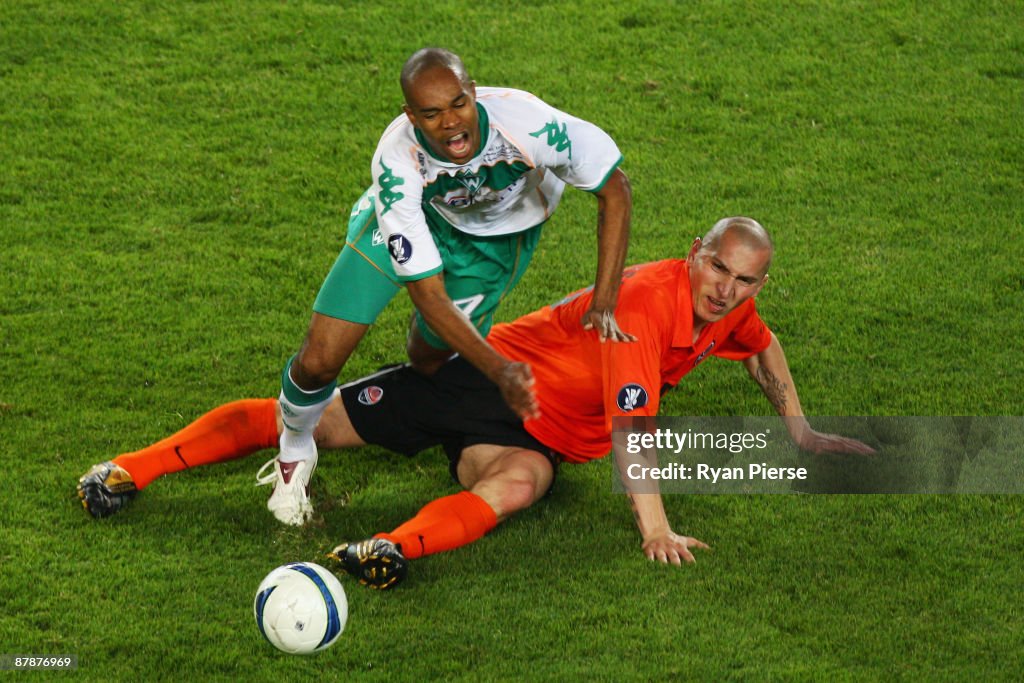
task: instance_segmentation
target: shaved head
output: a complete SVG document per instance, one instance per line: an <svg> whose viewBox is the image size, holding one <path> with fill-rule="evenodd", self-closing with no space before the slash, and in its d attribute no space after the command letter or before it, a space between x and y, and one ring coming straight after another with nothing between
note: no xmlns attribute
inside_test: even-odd
<svg viewBox="0 0 1024 683"><path fill-rule="evenodd" d="M702 249L716 250L723 237L728 234L750 249L755 250L768 250L769 258L765 268L767 270L774 252L774 245L769 234L756 220L746 217L739 216L720 219L702 238Z"/></svg>
<svg viewBox="0 0 1024 683"><path fill-rule="evenodd" d="M443 48L423 48L414 53L405 63L401 72L400 81L401 87L407 103L411 101L411 93L413 85L420 74L438 68L442 68L454 74L460 82L467 86L472 83L461 59L455 54Z"/></svg>

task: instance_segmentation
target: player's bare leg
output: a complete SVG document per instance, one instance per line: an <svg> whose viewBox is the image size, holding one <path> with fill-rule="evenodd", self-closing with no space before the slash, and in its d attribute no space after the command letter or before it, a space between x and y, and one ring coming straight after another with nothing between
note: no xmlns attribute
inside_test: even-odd
<svg viewBox="0 0 1024 683"><path fill-rule="evenodd" d="M554 478L554 469L550 461L537 451L515 447L501 447L486 445L475 445L464 450L459 463L458 474L460 482L470 491L481 498L493 509L498 522L503 521L515 513L532 505L543 497L551 486Z"/></svg>
<svg viewBox="0 0 1024 683"><path fill-rule="evenodd" d="M366 442L359 435L352 424L347 412L339 390L335 390L332 400L322 416L314 432L314 439L318 449L336 450L346 448L354 448L365 446Z"/></svg>
<svg viewBox="0 0 1024 683"><path fill-rule="evenodd" d="M298 387L306 391L314 391L335 381L347 360L369 329L369 325L334 318L314 312L304 340L299 352L292 362L292 378Z"/></svg>

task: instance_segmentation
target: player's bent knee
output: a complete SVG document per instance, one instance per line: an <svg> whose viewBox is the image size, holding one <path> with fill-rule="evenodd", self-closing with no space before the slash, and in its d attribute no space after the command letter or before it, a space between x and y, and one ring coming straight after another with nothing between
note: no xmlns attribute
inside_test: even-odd
<svg viewBox="0 0 1024 683"><path fill-rule="evenodd" d="M449 349L438 349L431 346L420 338L410 336L407 346L407 353L414 370L425 375L433 375L454 353Z"/></svg>
<svg viewBox="0 0 1024 683"><path fill-rule="evenodd" d="M458 479L462 485L485 500L494 510L500 521L531 505L544 496L554 480L554 466L549 459L537 451L515 447L504 447L478 444L463 450L458 467Z"/></svg>
<svg viewBox="0 0 1024 683"><path fill-rule="evenodd" d="M368 324L352 322L314 313L304 341L298 353L292 362L291 371L292 380L302 389L313 390L326 386L337 378L342 368L369 328Z"/></svg>
<svg viewBox="0 0 1024 683"><path fill-rule="evenodd" d="M537 480L524 478L510 480L505 484L501 499L501 512L505 515L509 515L529 507L544 494L537 495Z"/></svg>
<svg viewBox="0 0 1024 683"><path fill-rule="evenodd" d="M491 502L499 518L503 518L529 507L543 497L553 481L554 471L550 463L541 455L533 452L519 451L515 455L517 461L513 466L503 468L483 478L473 490L482 489L487 495L481 494Z"/></svg>
<svg viewBox="0 0 1024 683"><path fill-rule="evenodd" d="M311 352L305 347L291 364L291 379L300 387L307 390L314 390L328 385L336 379L340 371L344 361L339 361L322 353Z"/></svg>
<svg viewBox="0 0 1024 683"><path fill-rule="evenodd" d="M502 521L533 504L540 497L535 495L535 482L528 479L488 478L480 481L470 490L481 498L493 509L498 521Z"/></svg>

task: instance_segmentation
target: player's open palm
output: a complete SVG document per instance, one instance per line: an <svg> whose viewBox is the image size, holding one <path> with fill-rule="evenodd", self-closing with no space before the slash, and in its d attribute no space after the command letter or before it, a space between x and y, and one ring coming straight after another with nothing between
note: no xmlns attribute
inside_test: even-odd
<svg viewBox="0 0 1024 683"><path fill-rule="evenodd" d="M673 564L679 566L684 562L693 564L696 560L690 549L697 548L710 551L710 546L695 538L678 535L671 531L668 531L645 540L642 547L645 556L650 560Z"/></svg>

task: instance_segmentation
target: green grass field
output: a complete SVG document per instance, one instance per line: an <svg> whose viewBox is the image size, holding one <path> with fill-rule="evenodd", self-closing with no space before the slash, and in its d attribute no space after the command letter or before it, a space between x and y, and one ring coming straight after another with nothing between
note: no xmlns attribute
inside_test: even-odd
<svg viewBox="0 0 1024 683"><path fill-rule="evenodd" d="M408 460L373 449L322 455L315 483L318 522L301 530L281 528L264 508L267 490L252 486L262 456L174 475L152 484L125 513L98 523L79 508L73 484L91 464L160 439L225 400L277 394L281 366L301 342L315 293L340 248L349 207L369 182L369 161L378 137L402 104L396 76L406 56L422 45L444 45L461 54L479 84L517 86L609 130L625 154L635 202L630 263L683 255L691 240L724 215L751 214L773 232L779 251L758 308L783 342L807 412L819 415L1024 415L1024 5L1020 1L862 2L544 2L486 3L230 2L122 3L12 0L0 4L0 452L5 471L0 530L0 653L78 654L78 671L51 675L86 680L433 680L747 680L1018 680L1024 667L1024 503L1020 496L670 496L665 501L674 527L714 546L684 569L647 563L626 500L611 493L611 461L562 469L554 495L472 546L415 562L404 587L379 595L344 579L350 603L349 627L335 647L310 659L281 655L260 638L250 611L256 585L271 568L291 560L316 560L335 543L392 528L434 497L456 491L439 451ZM569 190L525 279L505 303L500 318L511 319L591 281L596 265L593 198ZM770 407L739 365L718 361L703 366L665 400L669 415L766 415ZM402 358L408 300L403 294L390 308L344 371L350 379Z"/></svg>

